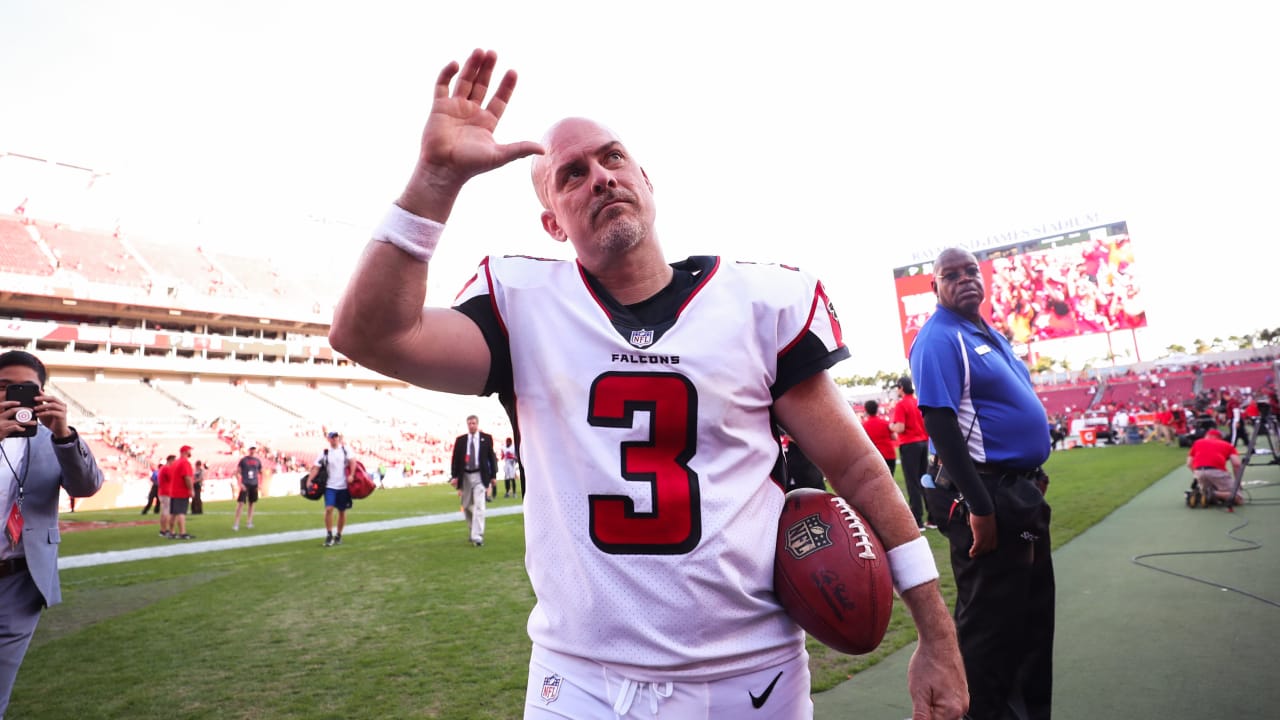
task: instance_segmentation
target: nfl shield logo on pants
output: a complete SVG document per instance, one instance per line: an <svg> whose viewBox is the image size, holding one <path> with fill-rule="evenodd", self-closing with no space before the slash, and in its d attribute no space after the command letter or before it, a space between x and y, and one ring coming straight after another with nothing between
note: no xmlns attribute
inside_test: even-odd
<svg viewBox="0 0 1280 720"><path fill-rule="evenodd" d="M558 697L563 678L557 674L553 674L544 678L541 690L541 698L543 702L548 704L555 701Z"/></svg>
<svg viewBox="0 0 1280 720"><path fill-rule="evenodd" d="M638 348L643 348L652 344L654 340L654 330L641 330L633 331L630 336L630 344Z"/></svg>

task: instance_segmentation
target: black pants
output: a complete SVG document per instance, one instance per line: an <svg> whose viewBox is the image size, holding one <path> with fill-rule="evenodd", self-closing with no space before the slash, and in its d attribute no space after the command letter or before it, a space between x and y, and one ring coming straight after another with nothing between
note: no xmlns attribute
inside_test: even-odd
<svg viewBox="0 0 1280 720"><path fill-rule="evenodd" d="M924 507L923 496L920 480L928 465L928 441L922 441L899 445L899 452L907 493L909 506L918 528L924 526ZM928 521L932 524L937 524L937 518L930 517Z"/></svg>
<svg viewBox="0 0 1280 720"><path fill-rule="evenodd" d="M193 494L191 502L191 514L203 514L202 489L202 482L198 482L193 484Z"/></svg>
<svg viewBox="0 0 1280 720"><path fill-rule="evenodd" d="M158 488L156 483L152 483L148 498L146 504L140 514L147 514L154 503L155 513L160 513L160 502L158 496Z"/></svg>
<svg viewBox="0 0 1280 720"><path fill-rule="evenodd" d="M951 544L951 561L957 588L955 619L970 692L969 718L973 720L1048 720L1051 710L1053 642L1055 611L1055 582L1050 550L1049 526L1050 508L1044 504L1041 522L1023 537L1000 531L997 550L974 559L968 556L973 540L967 514L959 511L945 532ZM990 487L994 479L983 476ZM1024 478L1015 482L1032 482Z"/></svg>

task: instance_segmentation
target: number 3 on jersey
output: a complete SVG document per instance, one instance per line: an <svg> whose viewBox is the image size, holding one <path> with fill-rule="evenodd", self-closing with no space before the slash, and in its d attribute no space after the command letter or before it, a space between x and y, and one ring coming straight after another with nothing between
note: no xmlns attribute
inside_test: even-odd
<svg viewBox="0 0 1280 720"><path fill-rule="evenodd" d="M649 440L620 443L620 474L625 481L649 484L652 503L650 512L636 512L634 499L623 495L589 495L590 530L593 543L604 552L615 554L682 554L691 551L700 541L701 527L698 476L687 464L696 452L697 392L686 377L671 373L636 373L612 372L599 375L591 386L588 421L593 427L634 428L636 412L648 412Z"/></svg>

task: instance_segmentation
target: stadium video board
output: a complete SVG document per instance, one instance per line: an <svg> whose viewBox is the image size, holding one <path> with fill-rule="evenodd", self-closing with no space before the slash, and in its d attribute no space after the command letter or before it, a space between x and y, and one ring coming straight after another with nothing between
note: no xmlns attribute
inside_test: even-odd
<svg viewBox="0 0 1280 720"><path fill-rule="evenodd" d="M998 247L972 251L979 262L987 291L980 313L1014 343L1033 343L1039 341L1145 327L1147 322L1141 289L1134 272L1134 258L1126 222L1116 222L1053 234ZM894 269L894 276L904 351L907 355L918 331L935 309L936 297L931 289L933 258Z"/></svg>

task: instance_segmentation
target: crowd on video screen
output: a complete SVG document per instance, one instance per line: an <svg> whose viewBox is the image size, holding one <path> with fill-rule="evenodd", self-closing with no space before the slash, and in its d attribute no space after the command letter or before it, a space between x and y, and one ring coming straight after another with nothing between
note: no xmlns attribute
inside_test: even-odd
<svg viewBox="0 0 1280 720"><path fill-rule="evenodd" d="M991 300L993 325L1014 342L1026 342L1142 327L1147 324L1138 282L1133 273L1133 255L1128 235L1090 238L1086 241L1031 254L1018 254L992 260Z"/></svg>

